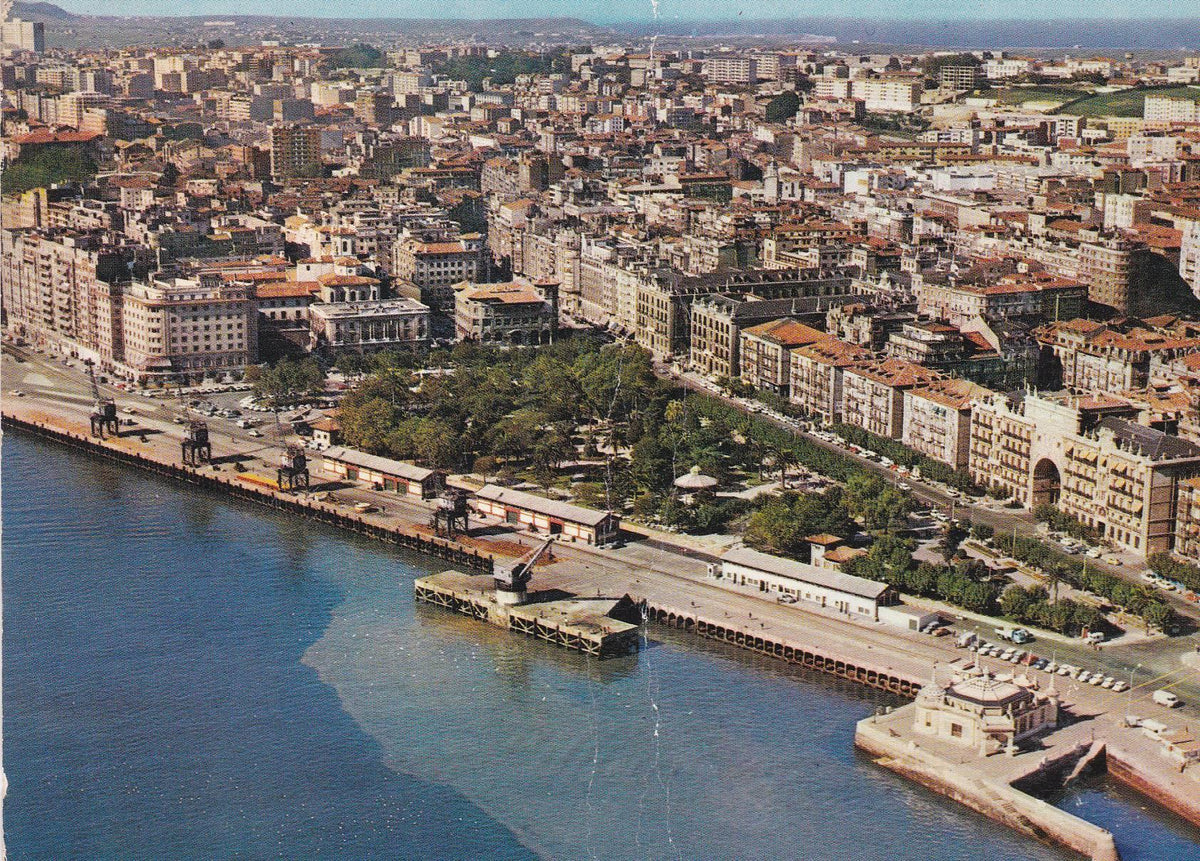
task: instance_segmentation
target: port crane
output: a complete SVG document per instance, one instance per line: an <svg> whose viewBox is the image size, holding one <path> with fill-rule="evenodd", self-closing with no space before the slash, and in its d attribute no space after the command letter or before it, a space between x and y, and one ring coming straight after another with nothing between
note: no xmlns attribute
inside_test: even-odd
<svg viewBox="0 0 1200 861"><path fill-rule="evenodd" d="M93 408L90 418L91 432L93 436L104 438L106 428L114 436L119 435L119 422L115 401L110 397L105 397L101 392L95 376L93 360L86 360L88 377L93 398Z"/></svg>
<svg viewBox="0 0 1200 861"><path fill-rule="evenodd" d="M298 443L288 442L280 454L277 472L277 484L280 490L288 490L294 492L301 486L307 491L310 487L310 476L304 447ZM283 427L279 417L278 407L274 408L275 433L278 443L284 443Z"/></svg>
<svg viewBox="0 0 1200 861"><path fill-rule="evenodd" d="M554 536L549 536L542 544L510 563L496 565L493 576L496 591L496 598L499 603L510 605L520 605L527 601L527 587L532 575L532 571L537 562L555 540Z"/></svg>
<svg viewBox="0 0 1200 861"><path fill-rule="evenodd" d="M456 538L460 531L464 534L469 533L469 524L468 493L462 489L446 487L438 495L437 506L431 518L430 524L437 535L446 537L452 540Z"/></svg>
<svg viewBox="0 0 1200 861"><path fill-rule="evenodd" d="M197 466L212 461L212 447L207 423L201 419L192 417L184 397L182 387L179 391L181 412L180 420L184 427L185 436L181 443L182 459L185 465Z"/></svg>

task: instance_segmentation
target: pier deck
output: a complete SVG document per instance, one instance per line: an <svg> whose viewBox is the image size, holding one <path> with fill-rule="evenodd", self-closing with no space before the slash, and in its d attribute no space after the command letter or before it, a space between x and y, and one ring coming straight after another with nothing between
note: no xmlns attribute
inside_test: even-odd
<svg viewBox="0 0 1200 861"><path fill-rule="evenodd" d="M640 612L631 599L585 598L558 591L532 592L529 603L515 606L501 604L496 600L490 577L451 570L417 579L414 583L414 594L417 599L562 647L597 657L624 654L637 647L639 626L631 622Z"/></svg>

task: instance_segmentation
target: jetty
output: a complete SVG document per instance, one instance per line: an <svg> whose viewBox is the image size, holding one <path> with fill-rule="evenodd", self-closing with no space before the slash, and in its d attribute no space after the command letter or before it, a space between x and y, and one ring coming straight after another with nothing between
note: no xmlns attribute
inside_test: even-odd
<svg viewBox="0 0 1200 861"><path fill-rule="evenodd" d="M434 605L565 648L599 658L626 654L637 649L642 609L627 595L619 599L582 597L555 590L530 593L527 604L511 605L497 599L492 577L450 570L414 580L414 595L417 600Z"/></svg>

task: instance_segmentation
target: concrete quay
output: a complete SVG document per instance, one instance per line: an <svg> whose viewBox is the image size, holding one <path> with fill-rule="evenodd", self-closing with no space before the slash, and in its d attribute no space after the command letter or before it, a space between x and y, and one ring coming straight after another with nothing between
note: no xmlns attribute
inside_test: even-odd
<svg viewBox="0 0 1200 861"><path fill-rule="evenodd" d="M639 607L627 596L620 599L582 597L557 590L540 590L530 594L526 603L515 605L498 602L491 578L486 575L472 575L453 570L415 579L414 596L417 600L443 607L499 627L515 631L551 644L600 658L636 650L642 613Z"/></svg>
<svg viewBox="0 0 1200 861"><path fill-rule="evenodd" d="M861 720L856 726L855 744L881 765L1031 837L1061 845L1095 861L1119 861L1120 857L1112 834L1037 797L1058 790L1086 773L1103 772L1200 827L1200 775L1194 767L1187 771L1167 758L1161 745L1140 729L1128 725L1114 713L1098 712L1079 702L1063 702L1059 726L1016 748L1011 756L1001 753L985 756L941 738L915 732L916 705L911 704Z"/></svg>
<svg viewBox="0 0 1200 861"><path fill-rule="evenodd" d="M1009 757L998 755L983 759L954 746L916 735L911 729L914 707L909 704L885 715L871 717L857 723L855 745L873 756L876 763L1031 837L1064 846L1093 861L1121 861L1112 833L1058 808L1015 787L1014 782L1040 781L1053 774L1068 771L1092 751L1092 739L1086 734L1057 731L1047 743L1047 749Z"/></svg>

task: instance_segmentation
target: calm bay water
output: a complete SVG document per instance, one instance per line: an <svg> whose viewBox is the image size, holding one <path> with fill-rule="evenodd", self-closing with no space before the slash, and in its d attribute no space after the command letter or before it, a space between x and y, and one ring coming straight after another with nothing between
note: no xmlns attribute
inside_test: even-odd
<svg viewBox="0 0 1200 861"><path fill-rule="evenodd" d="M412 603L411 581L438 563L168 484L10 433L4 441L4 760L11 786L3 817L12 859L404 858L967 859L1064 859L1070 856L1008 832L874 766L852 748L853 723L888 698L656 628L646 650L626 659L596 662ZM1196 832L1101 784L1078 789L1060 802L1118 830L1126 859L1200 859Z"/></svg>

